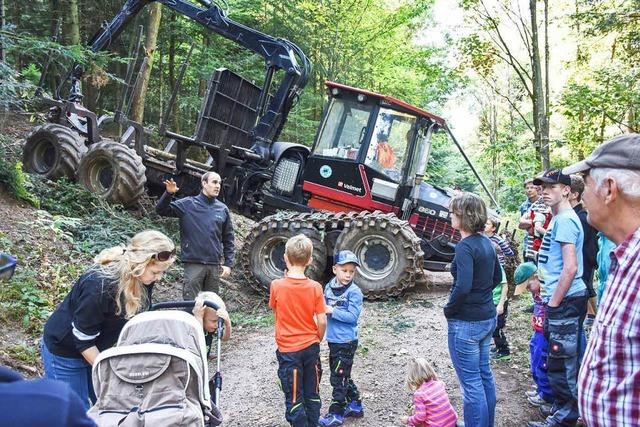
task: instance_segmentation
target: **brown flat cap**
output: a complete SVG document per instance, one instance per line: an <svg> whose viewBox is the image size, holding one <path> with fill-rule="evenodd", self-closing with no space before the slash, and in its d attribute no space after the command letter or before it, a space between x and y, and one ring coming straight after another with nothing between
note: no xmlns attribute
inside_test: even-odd
<svg viewBox="0 0 640 427"><path fill-rule="evenodd" d="M618 136L602 144L595 149L588 158L584 160L564 168L561 173L568 175L576 173L586 171L592 168L614 168L640 170L640 134L633 133Z"/></svg>

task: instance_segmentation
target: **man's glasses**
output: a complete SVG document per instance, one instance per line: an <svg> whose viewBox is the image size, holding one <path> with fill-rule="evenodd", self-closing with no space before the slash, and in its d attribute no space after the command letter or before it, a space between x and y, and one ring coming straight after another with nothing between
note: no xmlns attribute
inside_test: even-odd
<svg viewBox="0 0 640 427"><path fill-rule="evenodd" d="M176 255L176 250L175 248L171 251L162 251L157 253L152 256L152 259L163 262L169 260L171 257Z"/></svg>

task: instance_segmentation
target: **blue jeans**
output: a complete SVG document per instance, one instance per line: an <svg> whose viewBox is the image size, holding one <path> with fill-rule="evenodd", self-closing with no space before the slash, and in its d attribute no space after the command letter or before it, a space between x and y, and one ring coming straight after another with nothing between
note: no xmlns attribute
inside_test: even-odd
<svg viewBox="0 0 640 427"><path fill-rule="evenodd" d="M490 348L493 332L496 327L496 317L487 320L477 321L466 321L454 319L448 319L448 340L449 352L460 383L463 399L464 421L466 426L483 427L490 427L494 425L496 398L495 384L490 365Z"/></svg>
<svg viewBox="0 0 640 427"><path fill-rule="evenodd" d="M92 404L97 400L93 389L91 371L91 366L86 362L84 358L69 358L56 355L50 352L42 339L41 342L41 352L45 373L44 377L49 379L58 380L68 384L75 393L79 396L85 407L88 410Z"/></svg>
<svg viewBox="0 0 640 427"><path fill-rule="evenodd" d="M538 395L551 404L555 402L555 397L548 378L547 360L548 354L548 342L543 333L544 332L535 331L530 341L530 353L531 373L535 383L536 383Z"/></svg>

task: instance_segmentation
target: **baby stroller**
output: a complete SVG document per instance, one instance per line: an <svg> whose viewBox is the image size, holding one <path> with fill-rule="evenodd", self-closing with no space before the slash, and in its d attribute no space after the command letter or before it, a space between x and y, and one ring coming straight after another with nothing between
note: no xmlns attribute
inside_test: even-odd
<svg viewBox="0 0 640 427"><path fill-rule="evenodd" d="M220 346L224 324L219 318L217 334L217 371L210 383L208 374L207 353L203 328L193 315L181 310L156 310L173 308L192 309L196 301L183 301L153 304L149 311L136 315L125 326L121 332L116 346L100 353L93 366L92 373L94 389L98 398L94 406L89 410L89 414L100 427L185 426L218 426L222 420L218 408L221 386L220 363ZM204 301L205 306L218 310L217 305L209 301ZM215 401L210 401L213 393Z"/></svg>
<svg viewBox="0 0 640 427"><path fill-rule="evenodd" d="M16 264L16 259L9 255L4 253L0 252L0 281L4 280L8 280L12 277L15 270Z"/></svg>

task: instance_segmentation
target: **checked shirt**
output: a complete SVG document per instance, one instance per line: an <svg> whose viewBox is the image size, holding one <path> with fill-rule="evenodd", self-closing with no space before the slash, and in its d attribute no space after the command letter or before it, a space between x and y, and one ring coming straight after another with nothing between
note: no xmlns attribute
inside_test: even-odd
<svg viewBox="0 0 640 427"><path fill-rule="evenodd" d="M598 311L579 376L578 388L580 413L588 427L613 426L619 427L636 426L640 423L640 228L625 241L611 252L612 263L603 297Z"/></svg>

